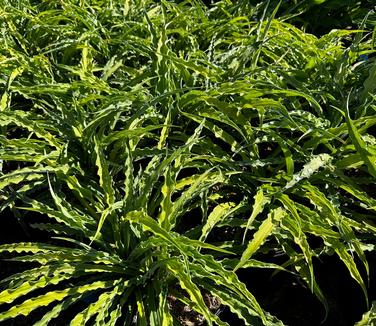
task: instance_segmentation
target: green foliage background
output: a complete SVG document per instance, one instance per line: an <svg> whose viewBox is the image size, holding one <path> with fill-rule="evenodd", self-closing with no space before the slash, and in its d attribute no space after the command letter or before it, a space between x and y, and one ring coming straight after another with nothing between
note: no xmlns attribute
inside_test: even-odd
<svg viewBox="0 0 376 326"><path fill-rule="evenodd" d="M2 256L13 261L33 263L31 268L2 280L0 320L8 320L47 306L36 325L45 325L79 303L83 306L71 319L71 325L172 325L181 323L171 304L172 297L190 307L205 318L207 324L228 325L205 303L204 292L210 293L247 325L283 325L281 321L264 310L237 276L236 271L245 268L274 268L278 271L296 273L327 309L326 297L315 278L314 258L336 254L363 291L366 301L369 270L365 252L374 250L376 199L374 195L376 173L375 104L376 70L374 52L373 11L363 21L364 7L358 4L347 8L351 23L364 22L357 30L333 30L319 37L309 34L289 23L299 23L298 12L314 13L319 4L296 5L293 12L287 4L220 1L208 7L200 1L104 1L100 0L12 1L0 0L0 87L1 91L0 114L0 186L1 210L6 213L10 209L23 224L50 234L46 242L21 242L0 245ZM286 262L280 266L262 257L284 256ZM322 1L321 10L331 10L334 1ZM319 34L316 21L302 24Z"/></svg>

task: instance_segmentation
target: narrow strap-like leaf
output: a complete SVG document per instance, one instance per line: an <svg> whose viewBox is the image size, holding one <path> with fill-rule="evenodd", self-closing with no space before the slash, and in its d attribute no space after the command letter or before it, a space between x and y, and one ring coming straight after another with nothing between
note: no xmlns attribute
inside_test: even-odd
<svg viewBox="0 0 376 326"><path fill-rule="evenodd" d="M243 253L241 258L238 264L235 268L235 271L241 267L258 249L266 239L272 232L276 223L277 223L282 219L285 214L285 212L282 208L278 208L273 210L269 213L267 218L263 221L259 228L254 235L252 240L249 243L246 249Z"/></svg>

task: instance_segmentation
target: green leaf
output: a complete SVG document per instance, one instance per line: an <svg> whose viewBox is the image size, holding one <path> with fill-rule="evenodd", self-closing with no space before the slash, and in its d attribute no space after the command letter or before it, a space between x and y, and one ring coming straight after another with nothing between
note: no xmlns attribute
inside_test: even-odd
<svg viewBox="0 0 376 326"><path fill-rule="evenodd" d="M357 326L370 326L375 322L376 322L376 301L372 302L372 306L370 310L364 314L363 315L361 320L354 325Z"/></svg>
<svg viewBox="0 0 376 326"><path fill-rule="evenodd" d="M204 241L206 238L208 234L214 227L218 222L224 219L233 211L232 209L234 208L235 204L231 202L227 202L229 203L224 203L217 205L209 215L205 224L203 225L200 238L199 241Z"/></svg>
<svg viewBox="0 0 376 326"><path fill-rule="evenodd" d="M144 230L150 231L155 235L165 240L176 248L183 253L184 251L181 247L177 240L172 237L170 232L167 231L160 227L157 222L150 217L145 214L145 213L138 211L133 211L128 213L123 217L125 220L129 220L132 223L136 223L141 225L146 229Z"/></svg>
<svg viewBox="0 0 376 326"><path fill-rule="evenodd" d="M263 210L265 205L269 203L271 199L267 196L265 196L262 188L260 188L254 197L254 202L252 212L250 217L247 222L246 228L244 232L243 239L243 243L244 245L246 235L249 228L253 223L255 219Z"/></svg>
<svg viewBox="0 0 376 326"><path fill-rule="evenodd" d="M293 175L292 179L285 185L284 190L286 190L294 186L299 182L304 179L309 178L315 173L322 167L324 167L330 164L332 157L329 155L324 153L313 157L308 163L304 165L302 170L298 173Z"/></svg>
<svg viewBox="0 0 376 326"><path fill-rule="evenodd" d="M18 170L10 172L10 173L0 176L0 189L4 189L6 187L10 185L22 183L29 181L40 180L46 178L46 174L50 172L61 172L66 173L70 170L68 166L62 166L58 168L54 168L45 166L47 167L33 168L22 168Z"/></svg>
<svg viewBox="0 0 376 326"><path fill-rule="evenodd" d="M0 314L0 322L20 315L26 316L30 314L34 310L44 306L47 306L51 303L57 301L61 301L67 297L85 293L101 289L105 289L113 285L113 281L98 281L93 283L75 287L71 287L63 290L51 291L43 295L27 300L20 304L12 307L7 311Z"/></svg>
<svg viewBox="0 0 376 326"><path fill-rule="evenodd" d="M193 305L194 309L205 317L209 325L212 325L212 319L203 299L203 298L199 289L192 281L189 275L185 273L183 264L176 260L169 260L166 264L166 266L171 273L178 279L181 287L186 290L189 295Z"/></svg>
<svg viewBox="0 0 376 326"><path fill-rule="evenodd" d="M350 137L357 151L360 155L366 165L367 165L369 173L376 179L376 156L371 153L368 148L361 135L356 127L354 123L351 119L349 113L349 99L348 97L347 105L347 109L344 114Z"/></svg>
<svg viewBox="0 0 376 326"><path fill-rule="evenodd" d="M119 285L120 280L113 283L113 285L117 285L109 292L105 292L101 294L95 302L91 304L85 309L79 313L71 320L70 325L75 326L85 325L89 319L93 316L97 315L97 319L96 321L98 325L104 322L104 314L108 310L102 310L107 307L113 302L114 298L122 292L129 282L127 281Z"/></svg>
<svg viewBox="0 0 376 326"><path fill-rule="evenodd" d="M269 214L267 218L262 222L259 228L255 233L252 240L248 244L246 249L243 253L241 258L234 270L235 271L243 266L248 260L259 248L270 234L272 233L275 226L286 214L284 210L280 207L272 210Z"/></svg>
<svg viewBox="0 0 376 326"><path fill-rule="evenodd" d="M95 146L94 147L96 155L96 160L95 162L98 169L97 173L98 173L100 184L104 192L105 197L105 201L108 206L110 206L114 203L115 199L115 191L114 191L108 165L108 161L106 160L102 150L101 146L97 137L94 137L94 142Z"/></svg>

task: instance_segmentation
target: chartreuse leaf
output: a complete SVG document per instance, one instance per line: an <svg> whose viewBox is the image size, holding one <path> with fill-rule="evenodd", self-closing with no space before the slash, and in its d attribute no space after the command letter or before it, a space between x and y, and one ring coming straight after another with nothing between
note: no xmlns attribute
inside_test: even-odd
<svg viewBox="0 0 376 326"><path fill-rule="evenodd" d="M351 276L358 282L362 289L368 306L368 294L366 286L360 273L356 264L353 259L352 255L350 254L349 253L347 249L342 243L337 240L331 239L327 239L328 242L333 248L339 257L345 265L349 271Z"/></svg>
<svg viewBox="0 0 376 326"><path fill-rule="evenodd" d="M7 126L13 124L26 129L30 132L34 133L37 137L46 141L50 145L56 148L60 149L61 146L56 137L54 137L51 133L46 130L42 124L38 123L39 116L19 110L9 111L4 112L0 111L0 126Z"/></svg>
<svg viewBox="0 0 376 326"><path fill-rule="evenodd" d="M121 295L121 297L115 308L111 310L108 322L103 325L107 325L110 326L116 325L117 320L122 316L122 309L125 305L130 295L134 290L134 288L130 284ZM129 319L133 320L130 318L129 318Z"/></svg>
<svg viewBox="0 0 376 326"><path fill-rule="evenodd" d="M143 212L137 211L132 211L127 214L123 217L125 220L129 220L131 223L135 223L139 224L143 226L145 230L150 231L155 235L165 240L169 243L174 246L178 249L183 253L184 251L181 247L177 240L172 237L171 233L170 233L159 226L157 222Z"/></svg>
<svg viewBox="0 0 376 326"><path fill-rule="evenodd" d="M206 189L210 188L216 184L223 183L226 181L227 176L222 173L222 171L215 172L211 172L211 170L208 170L201 175L192 183L188 189L184 191L178 199L174 201L170 211L169 218L171 227L175 226L177 219L182 212L184 205L193 198L196 197Z"/></svg>
<svg viewBox="0 0 376 326"><path fill-rule="evenodd" d="M308 190L306 196L318 207L320 207L323 218L327 219L330 223L330 224L338 227L341 237L345 241L345 245L337 238L326 238L328 245L332 247L343 262L349 271L351 276L356 280L361 287L368 303L368 296L366 286L356 264L347 250L351 249L354 250L362 261L368 276L369 274L369 267L364 253L361 247L360 242L356 237L350 226L345 223L345 219L341 215L338 209L316 188L310 185L305 185L304 188Z"/></svg>
<svg viewBox="0 0 376 326"><path fill-rule="evenodd" d="M49 176L48 177L48 183L51 195L54 200L56 206L61 214L62 218L71 221L67 224L75 225L80 227L84 229L86 229L86 225L84 224L92 224L92 221L85 216L86 215L81 215L76 212L72 209L69 209L69 204L64 201L58 196L55 193L51 184L51 182Z"/></svg>
<svg viewBox="0 0 376 326"><path fill-rule="evenodd" d="M70 296L70 297L64 300L60 303L56 305L49 311L45 314L43 316L40 320L35 323L34 322L34 326L43 326L48 325L49 322L54 319L58 317L63 311L86 295L86 293L82 293L82 294Z"/></svg>
<svg viewBox="0 0 376 326"><path fill-rule="evenodd" d="M46 306L53 302L57 301L61 301L67 297L88 292L107 288L113 286L113 281L97 281L90 284L74 287L67 288L63 290L50 291L46 294L35 297L36 298L29 299L18 305L12 307L7 311L0 314L0 321L3 321L21 315L25 316L29 315L32 311L41 307Z"/></svg>
<svg viewBox="0 0 376 326"><path fill-rule="evenodd" d="M198 248L211 250L228 254L235 254L232 252L215 245L198 240L194 240L183 236L178 236L178 239L180 243Z"/></svg>
<svg viewBox="0 0 376 326"><path fill-rule="evenodd" d="M288 89L290 90L272 90L271 93L274 94L282 94L286 96L287 97L302 97L306 99L314 108L319 116L321 116L323 112L323 110L319 103L317 102L315 98L308 94L303 92L301 92L294 90Z"/></svg>
<svg viewBox="0 0 376 326"><path fill-rule="evenodd" d="M23 242L19 242L21 243L13 244L8 244L0 245L0 252L13 252L20 253L24 252L33 253L40 253L38 252L47 253L52 251L61 252L62 248L58 246L48 245L50 244L37 243Z"/></svg>
<svg viewBox="0 0 376 326"><path fill-rule="evenodd" d="M94 136L94 142L95 146L94 147L96 155L96 160L95 162L98 170L97 171L99 178L100 184L104 192L105 197L105 201L108 206L110 206L114 203L115 197L114 191L112 183L112 179L110 175L109 170L108 162L105 158L103 151L98 139Z"/></svg>
<svg viewBox="0 0 376 326"><path fill-rule="evenodd" d="M62 274L58 274L51 277L45 276L39 278L37 277L33 280L24 282L20 284L14 289L8 289L0 292L0 304L7 303L11 303L18 298L31 292L39 288L43 288L49 285L55 285L65 280L66 279L71 278L73 273L72 274L68 273L64 273Z"/></svg>
<svg viewBox="0 0 376 326"><path fill-rule="evenodd" d="M81 234L85 230L89 236L93 232L89 230L87 226L94 225L94 221L86 216L75 211L73 208L69 207L70 205L60 197L59 198L56 203L58 210L54 210L54 209L35 200L30 200L28 199L24 201L32 206L30 207L18 207L21 209L29 211L33 211L45 214L50 218L54 219L56 222L63 223L58 225L58 227L62 227L66 226L71 230L73 230Z"/></svg>
<svg viewBox="0 0 376 326"><path fill-rule="evenodd" d="M364 84L364 89L361 95L361 99L364 101L368 98L370 94L374 94L376 88L375 83L376 85L376 68L373 64L369 70L369 73L368 78L364 81L363 86ZM374 29L373 36L373 40L375 40L376 38L376 29Z"/></svg>
<svg viewBox="0 0 376 326"><path fill-rule="evenodd" d="M0 111L4 111L8 108L9 104L9 93L10 87L12 83L17 76L22 74L25 69L25 67L21 66L19 67L18 67L12 71L8 78L7 84L7 88L4 92L1 98L0 103Z"/></svg>
<svg viewBox="0 0 376 326"><path fill-rule="evenodd" d="M110 319L109 321L110 316L110 314L112 311L112 307L119 301L120 295L122 295L123 294L126 287L129 283L127 282L123 282L125 283L121 284L115 288L112 292L112 293L104 303L99 309L99 311L95 319L95 323L98 325L116 325ZM107 319L108 321L106 324Z"/></svg>
<svg viewBox="0 0 376 326"><path fill-rule="evenodd" d="M209 325L212 325L212 318L206 306L200 291L198 287L193 283L190 276L184 271L184 267L183 263L176 260L168 260L166 264L167 269L178 279L181 287L186 290L190 297L194 309L205 317Z"/></svg>
<svg viewBox="0 0 376 326"><path fill-rule="evenodd" d="M201 232L200 241L204 241L208 234L218 222L225 218L232 210L232 209L235 205L234 203L230 202L226 203L224 203L217 205L209 215L206 222L203 227Z"/></svg>
<svg viewBox="0 0 376 326"><path fill-rule="evenodd" d="M367 206L367 208L375 211L376 209L376 200L374 199L365 192L352 178L346 176L342 173L339 173L339 171L336 171L336 176L340 177L338 178L325 178L325 181L332 183L344 190L351 195L359 200L362 204Z"/></svg>
<svg viewBox="0 0 376 326"><path fill-rule="evenodd" d="M227 290L223 287L217 286L213 286L206 278L200 281L204 285L206 290L210 291L210 293L220 299L221 304L227 306L230 310L233 313L239 317L239 319L243 321L245 325L249 325L250 326L260 324L259 318L257 317L257 313L251 310L248 304L247 300L242 300L237 297L233 292ZM266 320L265 325L278 325L282 326L284 324L275 318L274 320L267 315L265 316Z"/></svg>
<svg viewBox="0 0 376 326"><path fill-rule="evenodd" d="M165 172L164 177L164 184L162 185L161 192L163 196L161 203L161 211L158 217L158 221L161 226L165 229L169 229L171 228L170 223L170 216L173 205L172 200L172 194L174 190L174 184L175 186L174 177L170 167L168 167Z"/></svg>
<svg viewBox="0 0 376 326"><path fill-rule="evenodd" d="M270 202L270 198L264 194L263 190L264 189L260 188L254 197L254 202L252 212L250 217L247 222L246 228L244 232L243 239L243 243L245 242L245 238L248 230L250 226L251 226L255 219L263 210L265 205L269 203Z"/></svg>
<svg viewBox="0 0 376 326"><path fill-rule="evenodd" d="M286 167L286 171L288 176L292 176L294 172L294 162L292 154L285 139L282 138L275 134L272 134L274 138L275 138L283 152L285 157Z"/></svg>
<svg viewBox="0 0 376 326"><path fill-rule="evenodd" d="M288 270L277 264L271 263L269 263L253 259L249 259L241 268L259 268L274 269L288 272ZM220 262L227 268L230 269L234 269L238 263L238 259L229 259L227 258Z"/></svg>
<svg viewBox="0 0 376 326"><path fill-rule="evenodd" d="M19 243L15 244L0 245L0 252L13 252L20 253L25 252L30 253L33 255L19 256L11 259L17 261L34 261L41 264L45 264L57 261L63 262L64 261L80 261L102 263L107 265L114 264L121 264L121 259L115 254L109 255L107 252L99 251L92 249L90 251L65 247L60 247L37 243Z"/></svg>
<svg viewBox="0 0 376 326"><path fill-rule="evenodd" d="M140 291L136 291L136 297L137 303L136 301L137 309L137 315L138 325L142 326L146 326L148 325L148 321L147 319L145 305L141 294Z"/></svg>
<svg viewBox="0 0 376 326"><path fill-rule="evenodd" d="M133 163L133 155L130 147L129 142L126 142L125 150L126 150L125 168L124 175L125 173L125 178L124 182L125 190L124 202L126 207L132 207L132 198L134 195L134 178L133 174L134 170Z"/></svg>
<svg viewBox="0 0 376 326"><path fill-rule="evenodd" d="M107 305L112 303L114 299L118 294L122 293L123 290L127 285L129 281L119 284L123 280L113 281L114 288L109 292L105 292L101 294L95 302L91 304L85 309L79 313L71 320L70 325L75 326L85 325L89 319L93 316L98 315L102 317L104 316L105 310L103 310ZM105 318L99 318L99 320L103 320Z"/></svg>
<svg viewBox="0 0 376 326"><path fill-rule="evenodd" d="M182 162L182 156L190 151L192 147L198 140L203 127L202 123L195 129L194 133L190 136L185 145L178 148L165 158L161 161L159 157L155 156L151 159L149 163L145 169L143 176L140 182L140 187L142 190L140 197L137 199L136 204L140 207L144 207L148 204L146 204L150 198L153 187L159 178L170 165L174 162L174 168L178 169L181 168Z"/></svg>
<svg viewBox="0 0 376 326"><path fill-rule="evenodd" d="M103 211L99 220L98 223L97 229L94 236L91 240L91 243L96 240L99 236L105 222L108 217L116 210L120 208L124 205L123 201L119 201L119 202L114 203L108 207L104 210Z"/></svg>
<svg viewBox="0 0 376 326"><path fill-rule="evenodd" d="M293 263L295 264L295 268L298 272L302 278L311 288L311 290L316 296L324 306L325 310L325 316L324 318L325 320L329 311L329 305L324 293L322 291L317 282L315 278L312 278L311 270L310 266L307 266L307 264L301 260L297 260Z"/></svg>
<svg viewBox="0 0 376 326"><path fill-rule="evenodd" d="M17 290L17 287L25 283L29 283L34 286L36 283L32 283L43 277L48 280L48 277L52 277L61 274L71 275L71 277L75 277L75 275L80 275L83 273L99 273L97 272L124 274L127 270L122 267L111 265L106 265L91 263L85 263L81 261L79 262L75 262L63 263L57 264L53 266L42 266L19 273L10 276L0 281L1 285L7 284L7 289L10 290ZM12 291L8 292L13 295ZM2 291L6 293L7 290Z"/></svg>
<svg viewBox="0 0 376 326"><path fill-rule="evenodd" d="M240 151L241 151L241 148L239 144L234 137L233 137L227 132L218 126L218 125L206 120L206 119L196 115L191 114L186 112L181 113L196 122L202 124L205 128L209 130L213 133L215 137L222 140L230 145L233 152Z"/></svg>
<svg viewBox="0 0 376 326"><path fill-rule="evenodd" d="M173 318L169 310L168 302L167 301L167 294L168 296L167 290L163 290L158 288L154 288L156 294L157 292L158 296L158 307L157 318L159 318L159 322L154 322L154 326L158 326L159 325L164 326L168 326L173 324ZM152 321L150 318L150 322L152 326L153 326ZM158 283L160 282L156 282L154 283Z"/></svg>
<svg viewBox="0 0 376 326"><path fill-rule="evenodd" d="M47 167L35 168L22 168L18 170L0 176L0 190L10 185L13 185L23 183L30 181L39 180L45 179L48 172L61 172L65 173L69 170L69 166L62 166L58 168Z"/></svg>
<svg viewBox="0 0 376 326"><path fill-rule="evenodd" d="M372 301L372 306L370 310L364 314L363 315L361 320L354 325L357 326L369 326L373 325L376 321L376 301Z"/></svg>
<svg viewBox="0 0 376 326"><path fill-rule="evenodd" d="M232 313L236 314L240 319L244 321L246 325L250 325L258 319L254 317L254 313L250 313L250 310L245 301L239 300L239 298L230 291L226 291L225 289L221 289L220 287L216 287L212 285L205 279L201 281L205 286L205 289L209 291L213 295L220 298L221 304L225 305L229 307Z"/></svg>
<svg viewBox="0 0 376 326"><path fill-rule="evenodd" d="M109 134L108 136L104 137L102 144L105 145L109 145L116 141L126 141L127 139L131 139L134 137L142 137L146 136L150 137L152 135L150 132L166 127L167 126L160 124L162 125L152 125L144 127L139 127L132 129L126 129L119 131L115 131Z"/></svg>
<svg viewBox="0 0 376 326"><path fill-rule="evenodd" d="M186 249L189 250L189 254L192 255L199 264L190 264L189 269L195 276L200 278L200 282L205 282L202 284L206 284L205 280L212 280L216 285L216 293L219 298L222 299L222 294L224 299L224 303L228 302L229 308L241 318L249 322L254 321L253 316L256 316L262 320L266 325L267 321L264 312L254 297L247 289L243 283L239 281L235 273L224 268L224 265L214 260L212 256L199 254L196 250L192 250ZM227 301L226 298L230 295L233 300ZM243 307L245 308L247 313L242 312Z"/></svg>
<svg viewBox="0 0 376 326"><path fill-rule="evenodd" d="M343 114L345 116L349 134L352 142L366 165L367 165L369 173L376 179L376 155L372 154L369 150L361 135L350 117L349 110L349 98L348 96L347 104L347 108Z"/></svg>
<svg viewBox="0 0 376 326"><path fill-rule="evenodd" d="M294 186L299 182L304 179L306 179L310 177L315 173L322 167L323 167L327 166L330 162L332 158L329 154L328 154L323 153L313 157L308 163L304 165L302 170L292 176L292 179L285 185L284 190L286 190Z"/></svg>
<svg viewBox="0 0 376 326"><path fill-rule="evenodd" d="M282 194L282 195L278 196L278 200L284 205L285 209L290 212L290 216L285 216L281 224L285 228L293 235L295 243L300 247L303 253L309 268L310 272L310 278L311 280L310 285L312 292L314 289L314 275L312 259L312 253L305 235L303 231L302 232L301 219L298 210L293 201L286 195Z"/></svg>
<svg viewBox="0 0 376 326"><path fill-rule="evenodd" d="M279 208L274 209L269 213L267 218L262 222L259 228L255 233L252 240L248 244L246 249L243 253L241 258L239 262L235 268L234 271L242 267L242 266L259 248L267 238L273 231L275 225L279 223L285 215L287 213L281 207L277 207Z"/></svg>
<svg viewBox="0 0 376 326"><path fill-rule="evenodd" d="M156 325L162 325L163 313L163 305L167 303L167 286L156 280L153 280L147 288L146 294L144 298L144 304L149 308L147 312L147 318L149 321L149 325L153 326Z"/></svg>
<svg viewBox="0 0 376 326"><path fill-rule="evenodd" d="M161 135L157 146L158 149L161 149L165 147L167 138L168 136L169 128L170 128L169 126L171 122L171 109L169 109L166 117L164 125L161 131Z"/></svg>

